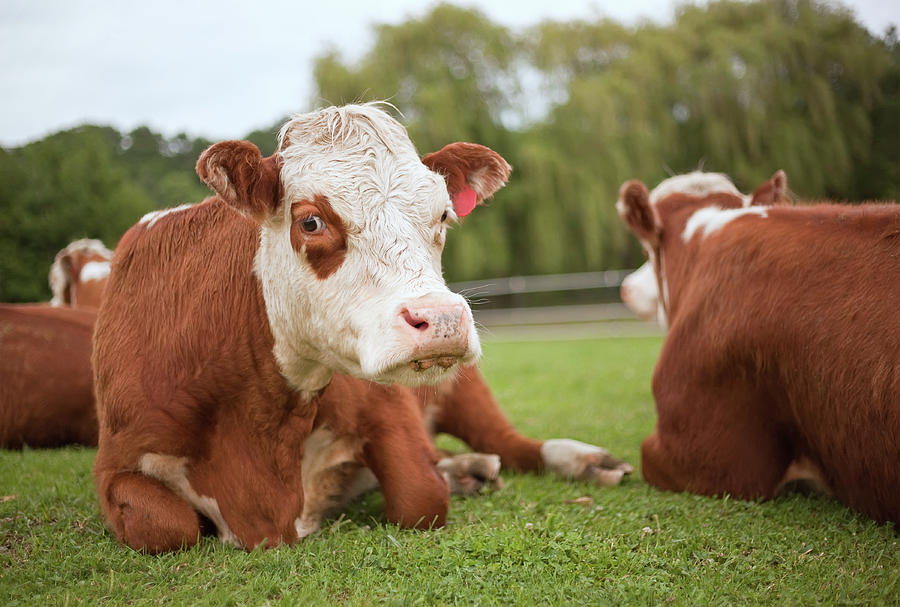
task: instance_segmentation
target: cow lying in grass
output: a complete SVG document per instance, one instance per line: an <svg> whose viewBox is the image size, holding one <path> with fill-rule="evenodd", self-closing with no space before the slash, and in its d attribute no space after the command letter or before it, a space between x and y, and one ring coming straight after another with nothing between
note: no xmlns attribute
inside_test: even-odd
<svg viewBox="0 0 900 607"><path fill-rule="evenodd" d="M95 316L93 311L54 307L44 304L0 304L0 448L55 447L71 444L95 445L97 440L97 421L93 403L91 370L90 365L91 339Z"/></svg>
<svg viewBox="0 0 900 607"><path fill-rule="evenodd" d="M623 184L617 206L621 217L646 249L661 288L660 304L669 329L652 381L658 416L656 429L642 444L642 470L648 482L664 489L714 495L728 494L745 499L770 498L788 483L802 480L833 494L843 503L880 521L900 522L900 331L900 307L894 304L900 283L900 206L892 204L785 206L744 206L727 178L697 173L669 179L650 192L637 180Z"/></svg>
<svg viewBox="0 0 900 607"><path fill-rule="evenodd" d="M50 270L49 282L54 295L50 304L0 305L0 448L57 447L69 444L97 445L97 421L92 391L92 375L90 366L91 334L112 254L100 241L83 239L72 243L58 253Z"/></svg>
<svg viewBox="0 0 900 607"><path fill-rule="evenodd" d="M120 542L156 553L196 543L202 517L212 521L221 539L247 549L293 542L311 531L322 511L355 490L343 484L367 467L384 489L388 519L409 526L442 525L449 500L448 477L458 477L464 484L497 474L484 457L440 462L425 429L420 406L410 391L360 381L418 385L446 380L458 363L472 364L481 352L469 309L462 298L448 292L439 271L447 221L470 210L504 184L510 169L499 155L481 146L454 143L420 161L401 126L374 106L350 106L297 116L282 129L278 153L265 159L247 142L227 142L213 146L199 158L198 173L219 195L202 203L149 214L126 234L118 245L95 337L94 364L101 432L95 474L102 510ZM574 476L617 480L629 469L597 447L564 441L536 447L544 467Z"/></svg>

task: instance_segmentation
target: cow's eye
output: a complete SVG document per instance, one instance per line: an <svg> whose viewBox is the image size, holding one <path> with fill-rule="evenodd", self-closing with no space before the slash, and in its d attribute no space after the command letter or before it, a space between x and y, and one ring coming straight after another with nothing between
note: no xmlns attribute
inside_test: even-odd
<svg viewBox="0 0 900 607"><path fill-rule="evenodd" d="M448 214L446 210L445 210L442 215L441 218L441 222L445 222L448 216Z"/></svg>
<svg viewBox="0 0 900 607"><path fill-rule="evenodd" d="M301 220L301 227L303 231L309 234L314 234L323 232L325 230L326 226L325 222L317 215L312 215Z"/></svg>

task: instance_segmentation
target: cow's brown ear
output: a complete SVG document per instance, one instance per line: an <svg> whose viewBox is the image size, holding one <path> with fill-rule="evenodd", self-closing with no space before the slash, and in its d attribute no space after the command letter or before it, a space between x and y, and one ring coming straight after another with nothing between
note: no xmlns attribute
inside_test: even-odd
<svg viewBox="0 0 900 607"><path fill-rule="evenodd" d="M198 176L227 203L236 209L261 221L278 206L281 197L280 174L281 161L278 155L263 158L258 148L252 143L245 141L226 141L212 145L203 152L197 162L196 169Z"/></svg>
<svg viewBox="0 0 900 607"><path fill-rule="evenodd" d="M426 155L422 161L428 168L444 176L457 215L462 216L468 214L475 206L491 196L506 183L512 170L509 164L497 153L483 145L461 142L445 145L441 150Z"/></svg>
<svg viewBox="0 0 900 607"><path fill-rule="evenodd" d="M643 242L652 246L658 244L659 225L656 219L656 214L649 201L649 193L645 185L640 180L631 180L622 185L619 192L619 199L616 205L619 216L631 231Z"/></svg>
<svg viewBox="0 0 900 607"><path fill-rule="evenodd" d="M764 205L783 204L789 202L789 198L787 194L787 179L784 170L778 170L771 178L755 189L751 197L750 205Z"/></svg>

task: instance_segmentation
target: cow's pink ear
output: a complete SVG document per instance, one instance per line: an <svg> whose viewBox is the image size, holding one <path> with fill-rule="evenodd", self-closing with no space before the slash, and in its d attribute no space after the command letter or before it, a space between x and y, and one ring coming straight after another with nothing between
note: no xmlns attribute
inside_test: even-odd
<svg viewBox="0 0 900 607"><path fill-rule="evenodd" d="M649 193L646 187L641 181L631 180L622 185L619 192L619 199L616 205L619 216L631 231L643 242L652 246L658 243L659 226L655 212L649 201Z"/></svg>
<svg viewBox="0 0 900 607"><path fill-rule="evenodd" d="M225 141L211 146L202 153L196 165L196 171L200 178L227 203L236 209L261 221L279 205L281 193L280 176L281 159L277 154L263 159L258 147L248 141Z"/></svg>
<svg viewBox="0 0 900 607"><path fill-rule="evenodd" d="M787 179L784 170L778 170L771 178L755 189L751 197L750 205L766 205L781 204L789 202L787 191Z"/></svg>
<svg viewBox="0 0 900 607"><path fill-rule="evenodd" d="M476 144L461 142L445 145L441 150L426 155L422 161L428 168L442 175L445 179L448 191L454 204L454 210L458 216L464 216L473 210L475 206L491 196L506 183L512 170L509 164L498 154L489 148Z"/></svg>

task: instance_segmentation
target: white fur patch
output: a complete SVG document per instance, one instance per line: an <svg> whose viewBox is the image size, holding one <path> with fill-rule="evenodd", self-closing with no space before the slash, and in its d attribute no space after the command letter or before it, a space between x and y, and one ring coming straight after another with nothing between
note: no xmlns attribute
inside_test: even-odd
<svg viewBox="0 0 900 607"><path fill-rule="evenodd" d="M336 440L333 433L325 428L318 428L312 432L305 442L301 471L304 496L303 509L300 517L295 520L295 528L299 538L303 538L319 529L322 519L326 514L339 506L344 505L362 492L377 487L378 483L371 471L359 464L356 457L362 447L362 440L345 437Z"/></svg>
<svg viewBox="0 0 900 607"><path fill-rule="evenodd" d="M189 204L184 204L176 207L154 211L146 214L140 219L138 223L145 224L147 229L151 228L158 220L167 215L177 212L185 210L193 206L193 202Z"/></svg>
<svg viewBox="0 0 900 607"><path fill-rule="evenodd" d="M623 302L639 317L646 320L656 320L658 312L659 298L657 279L652 264L648 261L635 271L625 277L622 283L621 291Z"/></svg>
<svg viewBox="0 0 900 607"><path fill-rule="evenodd" d="M689 242L698 230L702 231L702 236L706 237L716 232L732 221L743 216L755 215L763 218L767 218L767 207L757 206L733 209L721 209L716 206L710 206L695 211L686 223L682 236L684 242Z"/></svg>
<svg viewBox="0 0 900 607"><path fill-rule="evenodd" d="M197 494L188 482L186 468L188 458L153 453L146 453L139 459L139 470L147 476L160 481L180 497L191 504L193 508L208 518L216 525L220 541L241 548L241 542L230 529L221 512L215 499Z"/></svg>
<svg viewBox="0 0 900 607"><path fill-rule="evenodd" d="M541 455L545 468L566 478L577 478L582 472L583 464L578 461L579 456L596 454L601 455L609 453L604 449L575 440L569 439L551 439L544 442L541 448Z"/></svg>
<svg viewBox="0 0 900 607"><path fill-rule="evenodd" d="M87 263L83 266L79 275L79 281L92 281L105 279L109 276L110 270L110 262L108 261L101 262L95 261Z"/></svg>
<svg viewBox="0 0 900 607"><path fill-rule="evenodd" d="M744 197L726 175L718 173L708 173L700 171L696 171L689 173L675 176L663 181L649 193L649 204L654 205L659 201L673 194L682 194L700 197L716 193L724 193L733 194L742 198Z"/></svg>

